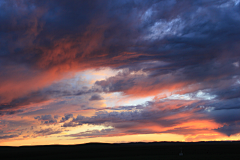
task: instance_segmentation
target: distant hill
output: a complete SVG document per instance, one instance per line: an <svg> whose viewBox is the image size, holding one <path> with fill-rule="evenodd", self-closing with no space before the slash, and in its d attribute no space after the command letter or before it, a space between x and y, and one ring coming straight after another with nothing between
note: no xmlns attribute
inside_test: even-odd
<svg viewBox="0 0 240 160"><path fill-rule="evenodd" d="M93 159L95 160L100 159L104 160L117 159L132 159L130 160L139 159L195 159L222 159L229 158L234 159L234 158L238 159L240 156L240 141L236 141L232 142L170 142L136 143L109 144L107 143L90 143L78 145L58 145L36 146L9 147L0 146L0 159L35 159L33 160L39 159L43 160L48 159L73 159L71 160L79 159L83 160L88 159ZM179 156L180 148L182 148L183 156Z"/></svg>

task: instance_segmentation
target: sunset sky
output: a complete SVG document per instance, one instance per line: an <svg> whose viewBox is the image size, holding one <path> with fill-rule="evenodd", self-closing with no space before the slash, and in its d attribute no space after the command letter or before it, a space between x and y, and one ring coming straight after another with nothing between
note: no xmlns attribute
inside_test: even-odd
<svg viewBox="0 0 240 160"><path fill-rule="evenodd" d="M240 21L240 0L91 0L0 0L0 146L7 146L66 144L78 144L92 142L122 143L131 142L174 141L213 141L240 140Z"/></svg>

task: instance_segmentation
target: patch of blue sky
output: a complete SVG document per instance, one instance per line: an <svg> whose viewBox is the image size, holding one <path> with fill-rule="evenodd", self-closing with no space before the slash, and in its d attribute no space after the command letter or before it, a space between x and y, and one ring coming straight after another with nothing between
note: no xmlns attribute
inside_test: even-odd
<svg viewBox="0 0 240 160"><path fill-rule="evenodd" d="M167 97L166 99L172 99L187 100L211 100L217 97L215 96L217 95L212 95L206 92L204 92L200 90L198 92L193 94L194 93L186 94L181 94L183 95L178 94L174 94Z"/></svg>

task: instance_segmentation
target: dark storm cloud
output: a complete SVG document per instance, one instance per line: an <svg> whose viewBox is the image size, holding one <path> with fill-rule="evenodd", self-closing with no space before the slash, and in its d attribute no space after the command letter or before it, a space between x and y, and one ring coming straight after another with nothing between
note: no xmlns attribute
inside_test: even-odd
<svg viewBox="0 0 240 160"><path fill-rule="evenodd" d="M89 100L92 101L104 100L103 99L103 97L99 96L101 95L95 94L94 95L93 94Z"/></svg>
<svg viewBox="0 0 240 160"><path fill-rule="evenodd" d="M240 93L238 92L240 88L240 87L239 83L240 84L238 79L240 78L238 77L234 78L233 78L229 81L228 81L222 83L218 83L220 84L216 87L211 89L210 92L211 94L216 95L218 99L223 100L229 103L231 103L230 101L227 100L233 100L232 102L233 102L238 98L240 97Z"/></svg>
<svg viewBox="0 0 240 160"><path fill-rule="evenodd" d="M101 98L92 92L122 92L127 95L140 96L144 97L156 95L165 91L181 94L189 93L196 94L200 89L213 96L213 101L200 101L205 108L197 108L195 113L204 113L205 118L214 120L219 123L227 125L217 130L228 135L238 133L238 126L233 124L240 120L237 115L239 111L239 68L240 56L239 52L240 34L240 4L232 0L214 1L200 0L192 1L188 0L180 1L169 0L163 1L72 1L68 2L63 0L43 1L38 0L14 1L1 1L0 9L0 115L11 115L22 111L26 105L43 102L52 98L93 93L93 96L88 100L100 100ZM71 122L62 125L66 127L78 124L100 124L109 122L120 128L142 122L155 122L162 126L173 126L187 120L183 118L168 120L162 118L182 112L191 112L183 107L167 111L161 111L152 112L149 108L142 111L122 112L98 112L95 117L77 117ZM47 89L53 82L58 81L66 77L68 73L101 67L108 67L124 70L115 76L96 82L94 87L88 90L65 91L52 88ZM57 121L50 115L35 117L45 123L52 123ZM60 121L64 122L74 116L65 115ZM52 130L43 130L38 133L52 133ZM212 111L206 112L213 107Z"/></svg>
<svg viewBox="0 0 240 160"><path fill-rule="evenodd" d="M225 134L229 136L232 135L239 133L240 133L240 127L239 123L235 123L230 125L225 125L222 127L215 130Z"/></svg>
<svg viewBox="0 0 240 160"><path fill-rule="evenodd" d="M107 41L106 46L113 42L108 41L117 31L112 30L112 26L118 30L123 26L120 22L125 20L128 25L132 17L127 19L127 14L131 13L131 8L134 3L130 1L125 3L113 2L101 2L95 1L91 2L83 1L72 1L71 3L67 3L64 1L53 1L49 2L45 1L26 1L18 2L16 6L13 1L6 1L1 6L2 10L1 12L8 16L1 17L2 23L0 24L6 24L0 28L2 28L2 32L7 34L3 34L2 38L4 53L3 58L8 61L13 61L16 63L22 63L34 67L46 69L63 64L67 64L75 59L80 63L82 63L83 58L87 56L89 57L85 60L90 61L90 57L92 58L96 55L104 51L106 47L96 45L97 48L88 50L92 45L95 45L95 40L90 38L98 38L95 33L102 30L100 26L103 26L116 17L118 17L122 7L126 7L122 19L118 22L114 22L111 27L104 35ZM59 57L52 52L53 51L58 48L57 47L63 43L62 49L67 49L61 52ZM65 48L65 42L76 51L68 56L67 51L71 51L71 48ZM125 27L125 33L132 30ZM95 25L99 25L100 27L90 26L92 22ZM19 22L20 24L16 25L15 21ZM87 43L82 42L84 37L84 39ZM86 52L91 55L87 55L83 52ZM51 55L51 59L46 58ZM136 6L141 6L141 2L140 5L136 4ZM98 23L97 19L101 20ZM114 48L109 50L115 50Z"/></svg>
<svg viewBox="0 0 240 160"><path fill-rule="evenodd" d="M2 28L3 33L8 32L8 37L4 34L2 41L9 45L4 45L5 51L2 59L12 62L26 65L35 70L47 70L51 68L58 67L59 71L64 70L66 64L70 69L88 62L93 67L110 66L127 67L131 68L133 64L139 64L139 62L153 61L163 61L169 63L164 66L147 67L144 71L150 71L150 75L156 76L180 71L179 75L174 78L174 82L179 81L191 81L191 83L201 82L212 78L229 77L240 73L238 72L231 63L239 60L237 44L239 41L239 33L238 26L240 25L238 17L238 5L234 6L234 3L230 1L212 2L193 1L126 1L122 2L118 1L107 1L103 2L95 1L91 2L81 1L73 1L69 4L64 1L26 1L20 2L16 5L11 1L7 1L1 5L2 11L6 15L2 20L4 25ZM166 33L164 26L169 26L172 32ZM127 86L119 81L118 86ZM228 4L233 7L219 7ZM14 20L20 23L17 27ZM127 53L134 53L132 57ZM231 57L225 57L230 53ZM131 81L126 85L132 85ZM176 21L178 26L174 26ZM89 67L85 65L81 68ZM15 12L9 12L14 9ZM82 39L87 42L85 44Z"/></svg>
<svg viewBox="0 0 240 160"><path fill-rule="evenodd" d="M182 65L189 63L194 65L195 61L188 61L194 59L198 62L213 58L218 53L211 53L208 57L209 52L204 52L216 49L216 44L237 40L238 36L234 36L238 31L239 20L230 15L237 14L237 6L230 9L221 9L212 6L217 3L213 2L208 3L209 7L203 8L201 12L201 3L186 1L178 2L174 1L144 2L145 1L103 2L99 3L98 1L91 2L79 1L72 1L70 4L63 1L56 1L46 2L34 1L27 3L19 3L19 8L23 6L23 12L19 12L27 17L16 16L17 21L23 19L23 29L19 31L19 26L15 26L11 21L13 16L18 15L17 11L10 14L10 9L15 6L10 2L7 1L9 9L4 5L1 6L4 12L9 13L9 18L4 18L7 23L1 23L5 24L5 28L13 28L10 33L14 35L17 31L25 33L30 28L36 27L36 30L38 30L37 26L31 26L31 23L28 23L27 18L32 19L29 13L35 13L39 10L43 10L38 17L33 17L38 20L35 25L41 25L38 33L33 45L38 46L38 49L27 51L33 55L26 56L21 51L19 55L15 53L17 57L22 56L21 61L32 65L36 65L38 60L44 61L43 56L45 56L42 46L53 50L55 46L51 43L66 36L75 38L82 37L91 21L96 19L97 13L104 12L98 16L106 23L112 20L105 30L102 45L96 48L97 54L103 54L101 48L105 48L111 52L105 58L119 56L122 52L131 51L128 44L127 42L132 42L129 44L134 44L132 51L138 51L149 54L142 57L148 59L159 59L173 61L179 60L177 64L184 62ZM185 24L181 36L167 36L164 40L168 43L162 44L162 40L157 39L150 42L139 48L137 44L130 41L146 34L144 31L149 29L157 22L163 20L167 21L176 18L178 15ZM137 12L144 16L146 9L152 9L147 21L142 20L143 26L139 25L130 24L137 16ZM48 67L67 62L67 60L60 59L56 62L54 56L52 61L46 62L50 64L41 67ZM191 21L187 11L191 11L195 19ZM81 49L79 53L70 58L81 58ZM195 58L195 54L201 55L199 60ZM200 16L202 12L206 12L205 17ZM217 23L214 23L213 18L218 19ZM194 12L195 9L199 9L199 13ZM90 55L95 56L94 50ZM140 38L139 45L143 45ZM201 49L194 54L190 54L198 50ZM139 32L134 31L137 27ZM186 57L180 60L179 57ZM176 9L181 5L181 9ZM53 38L48 41L48 37ZM180 51L176 54L176 49ZM66 56L63 52L61 56ZM76 31L80 34L75 35ZM28 48L21 47L25 50ZM16 42L20 38L16 38ZM145 60L140 58L139 60ZM186 10L184 11L184 6ZM122 34L122 36L117 36ZM121 62L117 60L116 62Z"/></svg>
<svg viewBox="0 0 240 160"><path fill-rule="evenodd" d="M95 84L101 86L103 89L103 91L108 92L117 92L127 90L132 87L134 86L134 82L135 78L134 76L132 77L128 77L130 73L127 71L123 72L121 72L117 75L113 77L111 77L105 80L97 81L96 80Z"/></svg>

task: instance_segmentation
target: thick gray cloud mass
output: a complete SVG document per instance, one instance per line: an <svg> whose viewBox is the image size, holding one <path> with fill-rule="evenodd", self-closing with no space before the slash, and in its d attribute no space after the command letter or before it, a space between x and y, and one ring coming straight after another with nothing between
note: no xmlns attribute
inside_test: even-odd
<svg viewBox="0 0 240 160"><path fill-rule="evenodd" d="M234 123L236 124L224 125L223 127L216 129L218 131L224 133L229 136L232 135L236 134L240 132L240 127L239 123Z"/></svg>
<svg viewBox="0 0 240 160"><path fill-rule="evenodd" d="M205 97L213 97L208 99L200 100L187 107L183 106L173 109L157 111L152 111L151 108L155 102L146 106L139 106L140 111L118 112L98 112L94 117L86 117L78 116L69 122L65 122L74 116L71 114L67 114L59 121L64 122L63 127L72 127L83 124L109 124L116 128L127 128L149 122L154 122L160 126L173 126L187 120L194 119L194 117L166 120L165 117L183 112L189 113L200 114L202 119L209 119L222 124L216 131L229 135L239 133L239 124L240 72L239 68L240 58L239 49L240 37L240 2L232 0L194 0L184 0L180 1L170 0L156 0L144 1L140 0L96 1L72 1L56 0L48 1L32 0L14 1L4 0L0 4L0 117L17 114L24 112L27 105L36 104L55 98L91 94L90 101L101 100L100 92L108 93L115 92L120 92L128 95L142 97L149 95L153 96L166 91L176 94L190 94L195 99L200 91L204 91ZM88 69L97 69L95 68L108 67L122 70L118 74L103 80L96 81L93 87L88 89L61 89L62 86L55 83L71 73ZM50 114L34 117L46 124L57 123L57 117ZM36 134L46 134L55 133L55 131L47 130L36 132ZM184 132L184 128L178 128L169 132ZM153 132L148 130L139 130L139 132ZM125 109L132 108L125 105Z"/></svg>
<svg viewBox="0 0 240 160"><path fill-rule="evenodd" d="M100 95L96 94L94 94L94 96L93 94L89 100L92 101L102 100L103 99Z"/></svg>

